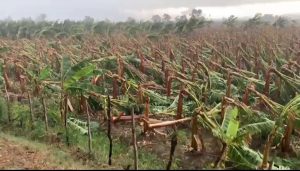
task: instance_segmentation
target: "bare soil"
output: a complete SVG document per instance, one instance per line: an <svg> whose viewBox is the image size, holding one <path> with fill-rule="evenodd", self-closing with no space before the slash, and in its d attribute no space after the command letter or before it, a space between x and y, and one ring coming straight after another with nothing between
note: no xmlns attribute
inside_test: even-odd
<svg viewBox="0 0 300 171"><path fill-rule="evenodd" d="M204 141L205 150L196 152L191 150L190 144L191 138L189 124L183 124L178 130L185 132L184 137L179 138L179 137L174 156L175 160L179 160L178 169L190 170L197 169L203 169L208 166L206 164L214 163L220 153L222 145L220 141L213 137L213 135L208 131L204 129L201 129L200 133ZM140 131L137 131L137 139L138 148L146 150L148 152L155 154L162 160L167 164L169 158L171 145L169 136L166 137L162 135L155 133L151 132L146 134L138 134L142 132L142 127L139 126L139 123L136 123L136 128ZM121 122L113 125L113 135L119 137L120 141L132 146L131 131L131 122ZM167 127L156 129L161 133L169 135L174 129Z"/></svg>
<svg viewBox="0 0 300 171"><path fill-rule="evenodd" d="M49 169L53 170L62 169L85 169L87 168L79 164L74 163L70 163L66 164L65 161L58 161L58 157L53 154L53 150L47 149L48 148L42 149L36 148L4 137L0 136L0 169L14 169L18 170L29 169Z"/></svg>

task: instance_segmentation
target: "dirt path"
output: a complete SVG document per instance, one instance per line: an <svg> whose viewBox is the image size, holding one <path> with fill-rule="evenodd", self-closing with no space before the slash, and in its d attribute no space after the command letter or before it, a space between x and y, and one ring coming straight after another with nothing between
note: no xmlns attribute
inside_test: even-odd
<svg viewBox="0 0 300 171"><path fill-rule="evenodd" d="M26 140L19 140L15 138L10 137L6 135L0 134L0 169L88 169L88 168L77 163L80 162L71 161L64 152L56 150L54 153L52 147L47 147L43 145L35 143L29 144L33 142L26 142Z"/></svg>
<svg viewBox="0 0 300 171"><path fill-rule="evenodd" d="M47 166L48 165L47 160L47 154L43 152L39 152L35 150L28 148L30 147L20 145L5 139L0 138L0 168L3 169L42 169L46 168L51 169L55 169L55 168Z"/></svg>

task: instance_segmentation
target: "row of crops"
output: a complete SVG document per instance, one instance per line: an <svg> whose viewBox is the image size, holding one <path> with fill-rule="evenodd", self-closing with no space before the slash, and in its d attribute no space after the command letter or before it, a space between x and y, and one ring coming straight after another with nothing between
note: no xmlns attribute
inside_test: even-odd
<svg viewBox="0 0 300 171"><path fill-rule="evenodd" d="M176 35L148 36L143 34L133 37L128 37L121 33L116 33L110 37L85 35L81 40L74 37L54 40L42 39L22 39L16 40L0 39L1 75L1 91L7 102L8 114L6 124L11 124L17 120L11 114L13 100L28 104L30 111L30 116L24 118L34 130L36 120L43 120L47 132L55 123L65 129L66 143L68 143L68 127L75 127L92 137L90 126L91 121L98 122L107 121L114 124L131 121L132 114L136 122L141 122L145 133L155 131L159 128L170 127L180 129L179 125L190 127L191 135L191 145L193 150L205 152L204 142L207 140L201 136L201 129L207 129L222 145L213 167L226 167L255 169L298 168L300 161L296 159L299 154L300 112L300 31L294 28L277 29L265 27L246 31L239 29L234 30L203 29L185 37ZM52 101L60 111L57 121L49 118L48 104ZM37 115L34 109L35 103L39 103L43 108L42 115Z"/></svg>

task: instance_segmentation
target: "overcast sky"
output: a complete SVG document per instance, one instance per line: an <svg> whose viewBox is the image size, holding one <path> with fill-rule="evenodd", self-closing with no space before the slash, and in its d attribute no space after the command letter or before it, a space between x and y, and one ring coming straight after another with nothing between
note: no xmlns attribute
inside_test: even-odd
<svg viewBox="0 0 300 171"><path fill-rule="evenodd" d="M129 16L138 19L148 19L153 15L167 13L174 17L175 16L187 13L188 10L192 8L202 9L205 16L213 18L220 18L227 17L232 14L241 17L254 16L255 13L259 12L265 14L274 14L276 15L300 13L300 0L219 0L106 0L29 0L2 0L1 3L0 18L3 19L10 16L14 19L17 19L30 17L34 18L42 13L46 14L48 19L54 20L58 19L62 20L67 18L79 20L84 18L84 16L91 16L98 20L108 19L115 21L126 20Z"/></svg>

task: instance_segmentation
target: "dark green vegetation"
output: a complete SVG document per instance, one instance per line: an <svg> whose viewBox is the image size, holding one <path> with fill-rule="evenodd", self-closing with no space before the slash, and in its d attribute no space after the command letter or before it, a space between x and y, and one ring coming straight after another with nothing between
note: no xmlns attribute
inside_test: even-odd
<svg viewBox="0 0 300 171"><path fill-rule="evenodd" d="M127 22L112 22L108 20L102 21L97 21L93 18L88 16L82 21L63 20L64 21L47 21L45 15L41 15L39 20L33 20L30 18L26 18L16 21L8 18L0 21L0 37L15 39L27 38L29 39L36 38L59 39L70 37L80 39L87 34L96 34L109 35L111 36L117 33L121 33L130 36L136 36L140 34L148 34L149 37L154 37L160 35L175 33L176 34L187 34L200 28L214 26L223 24L224 27L231 28L239 27L244 29L248 29L256 27L269 26L277 28L294 27L298 24L297 21L281 16L263 15L259 13L247 20L241 21L233 15L222 21L215 22L202 16L202 11L194 9L191 13L192 14L179 16L172 20L171 16L167 14L162 15L164 16L154 15L150 21L137 21L132 18L128 18Z"/></svg>
<svg viewBox="0 0 300 171"><path fill-rule="evenodd" d="M299 162L300 74L300 29L291 25L281 29L277 24L269 25L260 21L259 15L251 19L242 27L234 27L235 18L231 16L225 24L230 28L208 28L204 23L209 23L200 13L194 12L194 16L180 26L180 22L163 21L138 23L132 21L116 24L103 22L99 23L70 22L72 26L68 27L62 24L47 22L30 24L34 31L25 28L27 36L13 36L16 32L7 35L2 32L2 36L10 38L0 38L1 76L0 84L2 92L0 120L3 131L48 143L55 143L66 148L78 148L76 154L97 166L108 163L109 147L109 137L112 136L112 165L125 168L129 165L133 168L134 159L130 121L132 109L136 118L136 128L138 151L138 167L142 169L149 168L157 169L172 168L232 168L236 169L277 168L299 168ZM187 157L179 157L176 153L182 152L184 148L195 156L200 156L196 162ZM82 27L81 31L66 31L66 36L56 36L63 34L59 27L76 29ZM159 152L150 153L147 144L156 143L152 151L159 148ZM3 30L15 30L10 28L0 27ZM167 137L157 139L158 135ZM175 158L168 154L174 152ZM174 162L168 163L169 157ZM211 160L206 157L213 156Z"/></svg>

